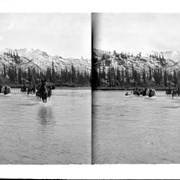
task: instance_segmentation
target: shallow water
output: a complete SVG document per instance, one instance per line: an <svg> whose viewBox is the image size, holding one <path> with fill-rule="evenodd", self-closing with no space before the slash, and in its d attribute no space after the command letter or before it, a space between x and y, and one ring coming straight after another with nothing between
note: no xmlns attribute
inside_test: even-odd
<svg viewBox="0 0 180 180"><path fill-rule="evenodd" d="M99 164L103 163L107 164L112 163L114 164L119 163L123 164L144 163L142 164L151 163L156 163L160 164L167 163L180 163L180 98L175 98L173 99L169 96L165 95L165 92L159 92L158 90L156 97L148 98L150 97L145 97L125 96L125 91L94 91L93 96L93 162Z"/></svg>
<svg viewBox="0 0 180 180"><path fill-rule="evenodd" d="M41 102L33 95L28 96L19 92L19 89L12 89L12 95L0 95L0 142L1 146L0 151L0 163L3 164L72 164L91 163L91 90L75 90L71 89L65 90L58 90L60 89L53 90L52 98L46 103Z"/></svg>

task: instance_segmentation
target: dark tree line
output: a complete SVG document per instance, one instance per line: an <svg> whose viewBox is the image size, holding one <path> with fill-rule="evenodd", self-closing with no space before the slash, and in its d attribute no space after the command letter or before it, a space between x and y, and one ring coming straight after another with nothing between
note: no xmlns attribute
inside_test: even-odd
<svg viewBox="0 0 180 180"><path fill-rule="evenodd" d="M72 64L71 69L61 69L61 71L60 72L56 72L54 67L54 63L52 61L52 66L47 68L47 70L43 71L37 70L39 69L31 68L30 67L26 70L23 70L23 69L14 65L8 66L4 65L3 70L3 72L1 73L4 80L7 83L24 84L35 83L35 84L40 82L40 79L46 79L47 81L48 82L53 83L60 86L90 86L90 73L86 71L81 72L79 69L75 69L73 65Z"/></svg>
<svg viewBox="0 0 180 180"><path fill-rule="evenodd" d="M93 65L92 69L93 79L93 86L94 88L99 87L124 87L122 88L131 87L138 87L136 86L145 87L149 86L153 87L157 87L168 88L180 86L180 71L178 70L174 70L173 72L169 72L165 69L163 68L166 64L165 65L166 62L164 56L160 54L154 55L150 55L150 58L152 58L160 63L160 65L161 66L152 68L152 67L145 68L141 70L137 70L133 65L131 67L123 66L117 66L116 68L110 64L107 67L107 63L105 61L112 58L108 53L100 54L100 53L96 51L93 55ZM119 59L124 60L124 62L130 57L134 58L135 61L138 58L142 60L141 54L140 52L137 56L133 56L133 54L120 53L118 54L115 50L113 54L115 58L119 60ZM121 61L118 62L122 63Z"/></svg>
<svg viewBox="0 0 180 180"><path fill-rule="evenodd" d="M121 68L123 69L116 68L109 66L108 69L103 66L99 66L94 69L94 74L96 81L94 82L94 86L97 87L126 87L147 86L152 86L157 87L155 86L168 87L175 87L180 85L180 71L175 70L171 73L161 68L154 68L144 69L141 71L137 71L133 66L130 68Z"/></svg>
<svg viewBox="0 0 180 180"><path fill-rule="evenodd" d="M0 83L11 83L20 85L23 84L36 83L34 84L39 83L41 79L46 79L47 81L48 82L56 84L54 85L65 86L90 86L91 81L90 83L91 76L90 72L87 70L82 71L76 68L72 65L70 69L66 68L67 69L61 69L58 73L55 69L55 66L53 61L51 65L51 66L44 70L43 71L36 68L30 67L29 68L24 70L20 65L21 61L20 57L17 51L15 51L9 50L8 52L4 52L4 55L8 58L12 59L15 63L16 65L10 64L12 65L5 66L7 65L3 65L2 73L1 71L0 74Z"/></svg>

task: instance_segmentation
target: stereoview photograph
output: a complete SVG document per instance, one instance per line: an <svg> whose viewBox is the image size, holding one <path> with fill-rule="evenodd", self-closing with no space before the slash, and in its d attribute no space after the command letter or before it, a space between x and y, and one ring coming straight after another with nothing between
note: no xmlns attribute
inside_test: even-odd
<svg viewBox="0 0 180 180"><path fill-rule="evenodd" d="M180 14L124 13L114 14L102 13L97 14L93 14L93 58L92 62L93 88L93 163L98 164L159 164L180 163L180 123L179 119L180 115L180 25Z"/></svg>
<svg viewBox="0 0 180 180"><path fill-rule="evenodd" d="M87 164L91 163L91 90L90 86L91 66L91 14L61 14L49 13L45 14L11 13L1 13L0 16L0 117L0 164Z"/></svg>

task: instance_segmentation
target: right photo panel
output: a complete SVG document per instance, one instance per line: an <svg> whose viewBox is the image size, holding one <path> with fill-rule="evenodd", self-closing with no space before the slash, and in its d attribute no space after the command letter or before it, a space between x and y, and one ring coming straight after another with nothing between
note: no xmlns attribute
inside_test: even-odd
<svg viewBox="0 0 180 180"><path fill-rule="evenodd" d="M93 91L93 120L92 124L93 134L93 164L169 164L180 163L180 89L180 14L152 13L92 13L93 39L92 81Z"/></svg>

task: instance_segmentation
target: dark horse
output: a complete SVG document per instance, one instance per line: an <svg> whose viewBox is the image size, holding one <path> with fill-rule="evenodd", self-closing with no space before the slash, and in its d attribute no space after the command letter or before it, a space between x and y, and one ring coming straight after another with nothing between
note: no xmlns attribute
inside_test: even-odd
<svg viewBox="0 0 180 180"><path fill-rule="evenodd" d="M149 92L148 96L151 97L155 96L156 92L155 89L150 89Z"/></svg>
<svg viewBox="0 0 180 180"><path fill-rule="evenodd" d="M41 85L38 89L36 93L36 96L40 98L40 100L41 98L43 102L47 102L47 98L50 98L52 94L52 90L56 89L55 88L54 86L47 85L45 80L41 80Z"/></svg>
<svg viewBox="0 0 180 180"><path fill-rule="evenodd" d="M28 96L31 92L31 94L35 94L36 93L36 89L35 85L30 85L27 89L27 94Z"/></svg>
<svg viewBox="0 0 180 180"><path fill-rule="evenodd" d="M180 88L177 89L172 91L172 97L177 96L179 97L180 95Z"/></svg>
<svg viewBox="0 0 180 180"><path fill-rule="evenodd" d="M133 94L137 96L140 96L140 89L136 88L137 89L133 89Z"/></svg>
<svg viewBox="0 0 180 180"><path fill-rule="evenodd" d="M165 93L167 94L165 95L169 95L172 94L172 90L171 89L167 89Z"/></svg>
<svg viewBox="0 0 180 180"><path fill-rule="evenodd" d="M133 94L137 96L141 96L139 95L145 96L149 93L147 91L149 90L147 88L143 89L135 88L137 89L133 89Z"/></svg>
<svg viewBox="0 0 180 180"><path fill-rule="evenodd" d="M22 92L26 92L27 90L27 86L25 85L19 90Z"/></svg>
<svg viewBox="0 0 180 180"><path fill-rule="evenodd" d="M41 80L41 85L38 89L36 93L36 96L40 98L40 100L41 98L43 102L46 103L47 101L48 93L48 89L46 83L46 81L45 80Z"/></svg>
<svg viewBox="0 0 180 180"><path fill-rule="evenodd" d="M4 95L11 93L11 89L10 86L4 86L0 85L0 93L4 93Z"/></svg>
<svg viewBox="0 0 180 180"><path fill-rule="evenodd" d="M149 96L150 97L155 96L155 89L150 89L152 88L148 89L150 88L139 89L137 88L133 90L133 94L137 96L141 96L139 95L145 96Z"/></svg>
<svg viewBox="0 0 180 180"><path fill-rule="evenodd" d="M0 93L3 93L4 91L4 86L0 85Z"/></svg>

